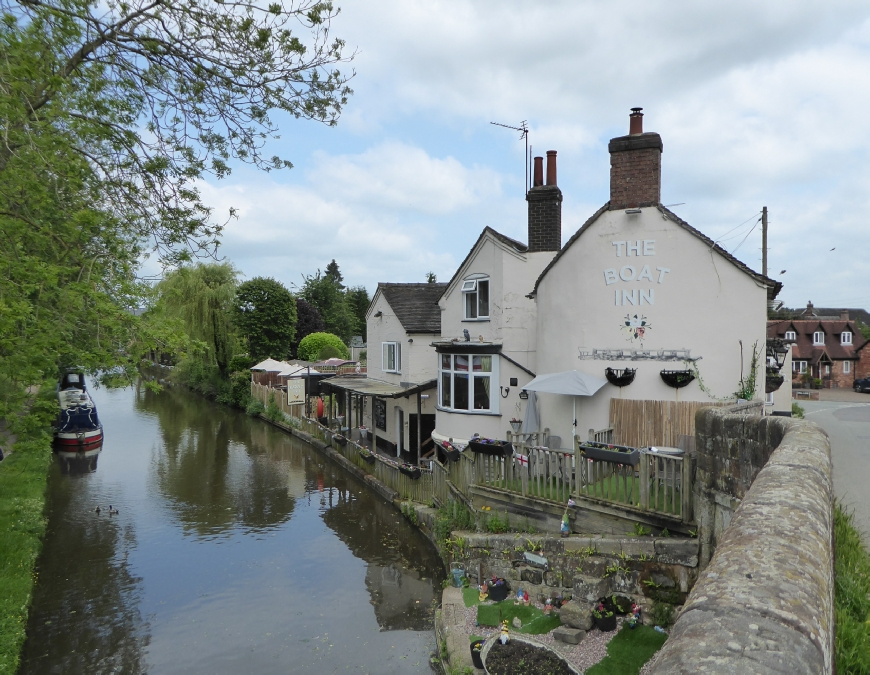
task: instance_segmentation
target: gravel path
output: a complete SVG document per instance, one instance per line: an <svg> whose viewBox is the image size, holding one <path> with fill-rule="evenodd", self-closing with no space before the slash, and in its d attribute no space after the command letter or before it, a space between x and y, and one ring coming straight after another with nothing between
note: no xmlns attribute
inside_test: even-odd
<svg viewBox="0 0 870 675"><path fill-rule="evenodd" d="M588 632L585 638L577 645L571 645L556 641L550 633L542 635L529 636L551 647L570 663L582 672L599 662L607 655L606 647L609 642L619 631L624 621L624 617L617 617L617 629L613 631L604 633L594 628ZM476 626L477 605L465 608L465 627L468 635L479 635L486 638L498 635L499 629L490 627ZM535 603L538 608L543 610L543 606ZM482 604L494 604L489 601Z"/></svg>

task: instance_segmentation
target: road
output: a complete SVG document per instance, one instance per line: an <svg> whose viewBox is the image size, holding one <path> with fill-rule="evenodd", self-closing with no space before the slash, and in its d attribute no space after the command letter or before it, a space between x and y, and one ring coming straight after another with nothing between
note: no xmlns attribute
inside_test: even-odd
<svg viewBox="0 0 870 675"><path fill-rule="evenodd" d="M832 450L835 494L842 503L854 511L856 524L863 534L865 542L870 546L870 395L847 391L828 390L823 392L825 401L801 401L800 405L805 409L805 418L818 424L829 434Z"/></svg>

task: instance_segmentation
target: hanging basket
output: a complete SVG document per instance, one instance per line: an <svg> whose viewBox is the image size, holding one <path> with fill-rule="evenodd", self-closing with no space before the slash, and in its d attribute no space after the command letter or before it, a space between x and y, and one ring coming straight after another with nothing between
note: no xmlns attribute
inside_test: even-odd
<svg viewBox="0 0 870 675"><path fill-rule="evenodd" d="M366 462L370 464L374 464L376 460L374 455L368 451L360 450L359 453L360 457Z"/></svg>
<svg viewBox="0 0 870 675"><path fill-rule="evenodd" d="M765 393L769 394L778 390L784 382L784 377L782 374L768 371L766 376L765 387Z"/></svg>
<svg viewBox="0 0 870 675"><path fill-rule="evenodd" d="M686 386L695 379L695 375L689 370L663 370L659 373L662 379L668 386L675 388L681 388Z"/></svg>
<svg viewBox="0 0 870 675"><path fill-rule="evenodd" d="M404 463L398 466L400 472L405 475L409 476L410 478L415 480L420 478L421 474L420 470L417 466L410 464Z"/></svg>
<svg viewBox="0 0 870 675"><path fill-rule="evenodd" d="M636 369L627 368L623 369L615 369L607 367L605 370L606 379L612 384L620 388L627 386L633 382L636 374Z"/></svg>
<svg viewBox="0 0 870 675"><path fill-rule="evenodd" d="M469 441L468 448L474 453L498 456L507 456L511 455L513 451L513 447L511 443L504 441L500 441L489 439L482 439L478 441Z"/></svg>

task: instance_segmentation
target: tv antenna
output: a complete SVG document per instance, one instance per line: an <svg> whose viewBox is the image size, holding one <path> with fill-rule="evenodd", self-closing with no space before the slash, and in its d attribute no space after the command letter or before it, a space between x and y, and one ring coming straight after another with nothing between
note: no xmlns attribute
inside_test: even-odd
<svg viewBox="0 0 870 675"><path fill-rule="evenodd" d="M525 156L524 160L525 170L525 184L526 194L528 194L529 184L529 138L528 140L529 130L527 120L523 120L518 127L495 122L491 122L490 124L521 132L520 139L525 140Z"/></svg>

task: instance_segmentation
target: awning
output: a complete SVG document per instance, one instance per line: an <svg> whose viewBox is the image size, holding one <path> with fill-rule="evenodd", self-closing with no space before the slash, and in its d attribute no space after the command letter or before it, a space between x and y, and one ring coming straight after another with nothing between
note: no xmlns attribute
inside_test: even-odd
<svg viewBox="0 0 870 675"><path fill-rule="evenodd" d="M579 396L591 396L607 383L605 380L575 370L539 375L521 388L530 391Z"/></svg>
<svg viewBox="0 0 870 675"><path fill-rule="evenodd" d="M384 398L394 398L407 397L425 391L437 388L437 380L433 379L424 383L416 384L399 385L365 377L344 375L333 377L323 381L321 387L327 386L331 388L345 390L356 394L368 396L376 396Z"/></svg>

